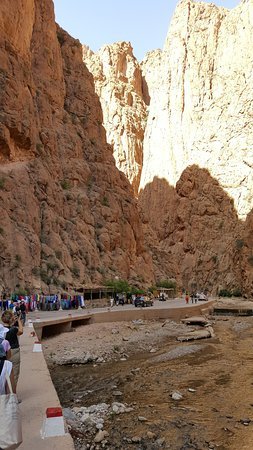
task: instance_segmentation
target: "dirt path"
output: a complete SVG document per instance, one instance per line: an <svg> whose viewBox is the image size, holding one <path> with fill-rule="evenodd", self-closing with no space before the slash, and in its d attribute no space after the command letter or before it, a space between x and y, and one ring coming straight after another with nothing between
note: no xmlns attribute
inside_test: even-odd
<svg viewBox="0 0 253 450"><path fill-rule="evenodd" d="M180 343L176 341L176 337L184 332L187 326L168 321L164 323L154 322L124 323L95 325L80 328L74 333L61 335L45 341L44 352L51 368L51 374L63 406L72 408L78 420L82 417L82 423L76 424L73 418L69 421L77 449L97 449L104 448L113 449L154 450L160 448L179 450L197 449L252 450L253 446L253 317L224 318L220 317L212 320L216 337L195 342ZM132 410L122 413L104 414L102 429L109 433L100 443L94 443L94 437L100 427L87 426L86 420L91 419L91 414L84 418L84 407L105 403L112 406L113 402L119 402ZM58 363L78 357L89 353L91 364L62 366ZM171 395L177 392L183 396L180 400L174 400Z"/></svg>

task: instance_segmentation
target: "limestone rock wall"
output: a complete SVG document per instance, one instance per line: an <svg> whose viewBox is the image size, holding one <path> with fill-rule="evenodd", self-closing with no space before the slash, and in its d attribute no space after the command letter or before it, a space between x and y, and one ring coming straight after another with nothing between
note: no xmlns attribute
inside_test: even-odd
<svg viewBox="0 0 253 450"><path fill-rule="evenodd" d="M205 287L215 293L221 288L236 289L253 294L250 234L253 230L251 219L245 220L253 208L253 187L252 92L252 76L253 58L252 47L250 43L253 30L253 2L244 1L232 11L210 4L189 0L182 0L178 5L169 30L163 51L150 52L141 64L144 80L150 100L149 111L143 146L143 166L139 190L139 205L142 211L148 245L153 253L157 277L162 266L165 276L175 277L186 289L195 285L199 288Z"/></svg>
<svg viewBox="0 0 253 450"><path fill-rule="evenodd" d="M103 112L103 121L106 131L107 141L112 145L114 157L118 168L126 175L134 189L136 195L138 191L142 166L142 151L144 132L147 116L147 109L143 94L142 76L139 64L133 54L133 50L130 43L124 42L120 42L112 45L106 45L101 48L98 53L94 53L87 47L83 45L83 57L84 61L94 78L96 92L99 96Z"/></svg>
<svg viewBox="0 0 253 450"><path fill-rule="evenodd" d="M93 79L82 60L81 44L55 25L52 0L20 0L13 2L3 0L0 4L0 58L1 62L0 79L0 123L0 285L13 289L17 287L41 288L47 292L49 284L54 290L102 283L106 279L123 278L135 283L153 281L152 260L145 250L142 228L131 186L125 176L116 168L111 148L107 143L105 131L102 125L102 112L99 100L95 92Z"/></svg>
<svg viewBox="0 0 253 450"><path fill-rule="evenodd" d="M156 176L166 179L170 185L175 186L183 170L190 165L196 164L201 168L207 168L211 174L234 201L239 217L244 219L253 206L253 185L252 170L253 166L252 101L252 74L253 56L251 43L253 28L253 2L241 2L239 6L230 11L210 4L188 0L182 0L177 8L169 30L163 51L159 58L159 78L150 76L150 70L157 62L157 55L150 53L142 64L143 75L150 90L151 101L144 141L143 167L140 185L141 190Z"/></svg>

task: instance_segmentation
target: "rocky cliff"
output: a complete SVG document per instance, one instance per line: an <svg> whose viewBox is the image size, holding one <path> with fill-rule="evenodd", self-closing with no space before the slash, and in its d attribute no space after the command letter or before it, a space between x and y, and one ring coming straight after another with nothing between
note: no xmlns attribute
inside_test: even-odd
<svg viewBox="0 0 253 450"><path fill-rule="evenodd" d="M95 92L93 79L82 60L81 44L55 25L53 5L51 0L19 0L11 3L7 0L3 0L0 5L0 58L1 62L0 79L1 90L0 99L1 118L0 137L0 212L1 216L0 239L0 285L11 288L22 287L48 289L48 285L55 285L53 289L102 283L104 279L124 278L138 284L141 280L153 281L152 262L144 247L142 228L131 186L123 174L116 168L111 147L107 144L105 131L102 125L102 113L99 100Z"/></svg>
<svg viewBox="0 0 253 450"><path fill-rule="evenodd" d="M252 246L247 238L241 238L245 232L247 236L253 231L249 220L245 221L253 206L252 74L253 56L250 42L253 30L253 15L252 2L242 1L236 9L230 10L191 0L181 0L176 10L167 37L163 51L148 54L142 65L142 72L150 94L149 112L143 147L143 167L140 184L140 203L145 211L148 205L151 216L156 217L159 209L161 218L151 225L159 237L160 247L168 249L176 266L183 285L190 286L194 284L212 286L218 289L233 286L242 291L247 284L247 291L253 293L251 260ZM162 179L160 189L164 190L161 203L157 204L156 192L152 188L155 177ZM171 203L171 195L175 195L175 201ZM156 207L152 215L152 204ZM157 70L160 76L158 81Z"/></svg>
<svg viewBox="0 0 253 450"><path fill-rule="evenodd" d="M131 132L131 141L121 139L122 131L109 115L111 100L117 97L117 103L111 101L122 121L130 111L135 121L136 128L143 130L144 140L137 160L142 162L138 198L147 244L153 256L156 278L174 277L183 285L206 286L216 292L222 286L241 290L246 282L248 292L252 270L250 262L251 249L242 235L249 233L250 220L246 221L247 232L245 231L245 219L253 208L252 93L252 75L253 55L250 44L253 28L252 2L243 0L237 8L230 10L194 0L182 0L176 9L163 49L150 52L138 67L129 57L129 44L120 43L105 47L96 55L85 52L85 60L94 78L97 92L101 99L107 136L114 147L114 155L118 165L134 185L135 193L139 177L130 176L138 135ZM136 103L127 104L123 93L130 89L142 101L147 113L147 122L143 121ZM125 77L122 89L122 74L138 74L141 69L142 83L132 83L133 78ZM130 162L130 169L118 164L123 150ZM121 141L121 151L115 143ZM245 244L240 248L242 240Z"/></svg>
<svg viewBox="0 0 253 450"><path fill-rule="evenodd" d="M152 219L152 228L158 235L161 248L169 251L183 286L202 285L219 288L232 287L242 291L247 284L247 291L253 293L252 278L252 245L247 238L241 238L245 232L247 236L253 231L249 220L245 221L253 206L252 96L252 75L253 55L250 43L253 29L252 2L242 1L236 9L230 10L191 0L182 0L176 9L163 50L148 54L141 66L150 97L149 112L143 147L143 167L140 184L140 205L154 218L160 209L160 219L155 223ZM157 178L160 179L160 203L157 199L157 193L153 186L157 186ZM161 75L158 81L157 72Z"/></svg>
<svg viewBox="0 0 253 450"><path fill-rule="evenodd" d="M106 45L100 49L99 53L94 53L87 47L83 45L83 59L88 68L93 75L95 84L96 91L100 99L103 112L103 121L106 131L107 141L112 145L114 157L118 168L124 172L133 187L135 194L137 194L139 186L142 167L143 144L144 134L147 116L147 108L144 100L142 84L143 80L139 64L133 54L133 50L130 43L122 42L111 45Z"/></svg>
<svg viewBox="0 0 253 450"><path fill-rule="evenodd" d="M17 0L15 6L4 0L0 4L0 56L1 60L0 81L0 214L0 285L47 289L50 284L54 289L100 283L116 277L127 279L133 284L146 286L161 279L176 278L179 287L190 289L205 288L214 293L223 288L253 295L253 254L252 105L252 76L253 54L251 48L253 25L252 2L244 0L232 11L192 0L182 0L177 7L163 50L151 51L140 65L136 60L130 43L107 44L96 54L72 38L55 24L52 0Z"/></svg>

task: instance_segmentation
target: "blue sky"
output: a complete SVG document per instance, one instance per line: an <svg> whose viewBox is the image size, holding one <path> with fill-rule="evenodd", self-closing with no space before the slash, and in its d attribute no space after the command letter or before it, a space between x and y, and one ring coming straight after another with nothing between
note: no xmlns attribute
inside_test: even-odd
<svg viewBox="0 0 253 450"><path fill-rule="evenodd" d="M88 45L93 51L97 51L101 46L119 41L130 41L133 47L135 56L140 60L142 60L147 51L163 47L170 21L178 1L179 0L67 0L54 0L56 20L60 25L74 37L79 39L81 43ZM232 8L239 4L240 0L212 0L217 5Z"/></svg>

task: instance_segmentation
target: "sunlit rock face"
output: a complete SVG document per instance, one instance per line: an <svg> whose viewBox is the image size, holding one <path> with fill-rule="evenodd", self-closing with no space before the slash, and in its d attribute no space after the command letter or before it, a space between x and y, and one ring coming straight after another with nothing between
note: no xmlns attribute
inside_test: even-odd
<svg viewBox="0 0 253 450"><path fill-rule="evenodd" d="M202 3L191 0L182 0L176 10L167 37L163 51L148 54L142 65L142 72L149 90L150 100L149 112L143 147L143 167L139 190L141 190L156 177L165 178L171 186L175 186L183 170L191 164L196 164L201 168L206 168L233 200L240 219L245 217L253 206L253 127L252 123L253 107L252 99L253 95L253 57L252 46L253 24L253 3L247 0L231 11L217 7L213 4Z"/></svg>
<svg viewBox="0 0 253 450"><path fill-rule="evenodd" d="M129 42L119 42L118 43L103 46L98 53L94 53L87 47L83 45L83 60L94 77L96 91L100 99L103 112L103 123L105 127L108 142L112 145L113 153L117 167L127 176L133 187L136 195L138 190L142 166L142 148L147 115L147 109L143 95L142 78L139 64L133 54L133 50Z"/></svg>

